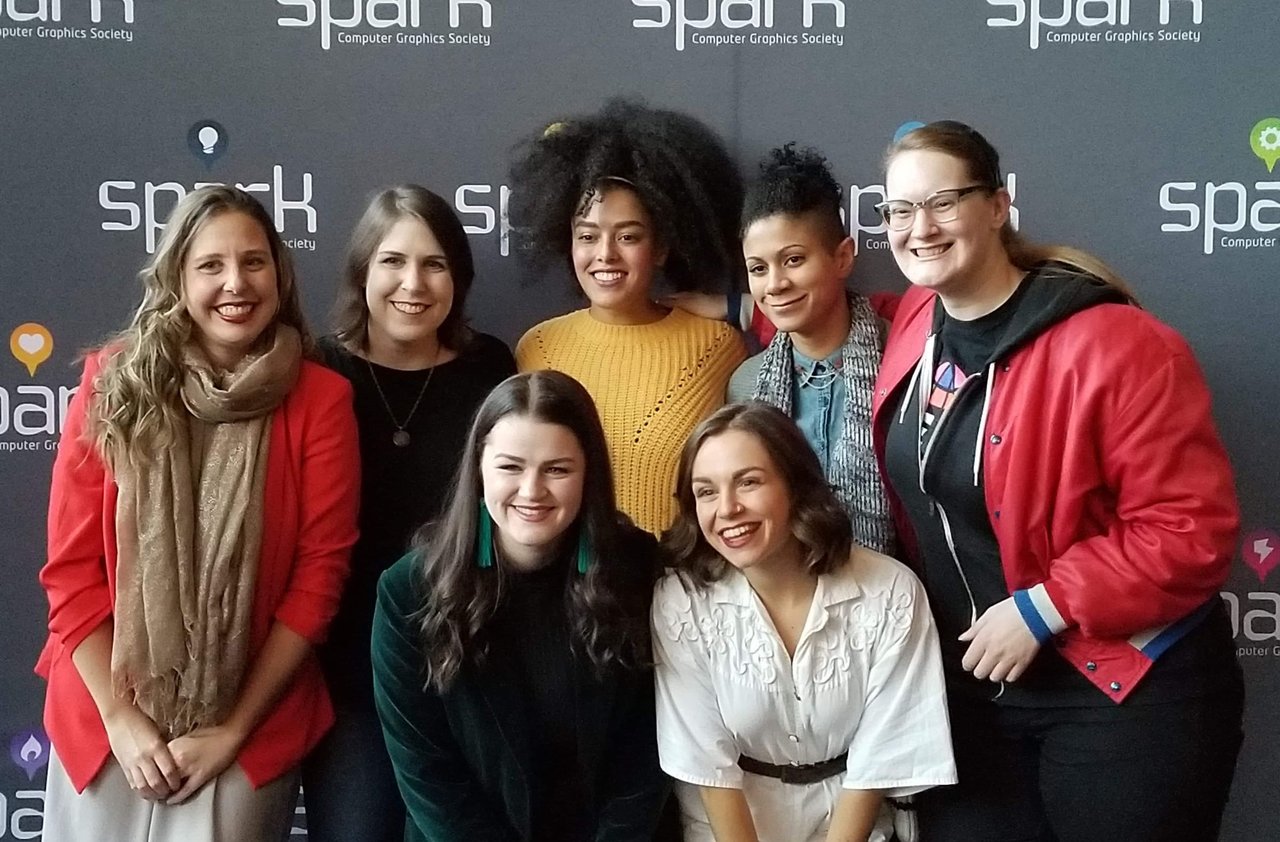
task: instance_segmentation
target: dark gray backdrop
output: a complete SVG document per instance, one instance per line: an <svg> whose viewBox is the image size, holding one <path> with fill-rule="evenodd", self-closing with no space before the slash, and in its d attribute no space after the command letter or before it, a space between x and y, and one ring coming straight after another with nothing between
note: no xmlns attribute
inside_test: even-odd
<svg viewBox="0 0 1280 842"><path fill-rule="evenodd" d="M0 329L12 352L0 362L0 565L5 574L0 632L0 734L11 762L0 761L0 839L38 839L45 748L39 726L43 686L30 670L43 639L45 601L37 583L52 450L79 351L123 324L138 296L134 275L179 191L202 181L238 182L257 192L295 246L308 311L323 326L347 234L374 188L414 180L452 198L472 232L479 272L470 307L474 323L513 342L532 323L575 305L562 282L528 287L501 231L509 150L518 138L565 114L594 108L610 95L626 92L697 114L720 131L747 167L771 145L794 139L823 149L848 187L860 255L854 282L865 290L903 287L874 218L880 154L898 125L953 116L983 129L1003 154L1022 228L1035 238L1081 245L1111 261L1132 283L1146 306L1181 330L1195 347L1213 388L1221 430L1235 459L1244 514L1241 548L1228 590L1249 688L1247 736L1224 838L1277 839L1280 811L1270 785L1280 771L1280 742L1268 715L1280 700L1280 576L1264 576L1280 558L1275 367L1280 173L1271 174L1280 138L1259 121L1280 115L1274 67L1278 18L1272 0L843 0L242 0L0 0ZM222 129L209 154L194 136L210 120Z"/></svg>

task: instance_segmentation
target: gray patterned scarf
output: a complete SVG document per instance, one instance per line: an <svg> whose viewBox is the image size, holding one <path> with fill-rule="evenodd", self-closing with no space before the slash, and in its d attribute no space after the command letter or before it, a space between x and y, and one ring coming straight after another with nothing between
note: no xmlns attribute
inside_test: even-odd
<svg viewBox="0 0 1280 842"><path fill-rule="evenodd" d="M881 322L864 296L848 293L851 327L843 348L843 363L840 369L846 394L841 435L832 448L828 462L828 479L850 515L854 540L865 547L887 554L894 553L895 534L890 510L873 447L871 413L873 391L884 346L884 337ZM777 407L792 416L794 369L791 336L779 330L764 353L753 397Z"/></svg>

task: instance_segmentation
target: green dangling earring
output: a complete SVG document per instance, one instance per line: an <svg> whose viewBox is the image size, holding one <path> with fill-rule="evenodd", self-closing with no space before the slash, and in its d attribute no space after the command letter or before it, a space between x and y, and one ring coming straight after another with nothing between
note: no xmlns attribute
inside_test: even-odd
<svg viewBox="0 0 1280 842"><path fill-rule="evenodd" d="M590 550L587 533L587 529L580 529L576 552L577 568L579 575L586 575L590 562Z"/></svg>
<svg viewBox="0 0 1280 842"><path fill-rule="evenodd" d="M477 532L476 562L478 567L482 569L492 568L494 564L493 542L492 531L493 524L485 503L481 500L480 505L479 520Z"/></svg>

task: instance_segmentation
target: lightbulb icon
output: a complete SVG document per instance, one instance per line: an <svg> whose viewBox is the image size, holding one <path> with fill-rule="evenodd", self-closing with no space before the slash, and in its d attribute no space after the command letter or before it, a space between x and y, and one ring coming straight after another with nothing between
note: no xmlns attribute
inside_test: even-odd
<svg viewBox="0 0 1280 842"><path fill-rule="evenodd" d="M208 168L225 153L229 143L229 135L222 125L212 120L200 120L190 126L187 136L188 146L193 156L199 160Z"/></svg>
<svg viewBox="0 0 1280 842"><path fill-rule="evenodd" d="M207 155L212 154L219 139L219 134L217 130L211 126L207 125L200 129L197 136L202 148L202 152Z"/></svg>

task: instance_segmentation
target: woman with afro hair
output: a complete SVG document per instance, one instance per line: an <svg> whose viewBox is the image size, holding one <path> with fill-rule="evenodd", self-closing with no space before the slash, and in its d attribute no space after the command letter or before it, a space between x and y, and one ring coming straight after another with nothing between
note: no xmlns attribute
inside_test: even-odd
<svg viewBox="0 0 1280 842"><path fill-rule="evenodd" d="M729 377L746 355L740 335L726 324L660 305L655 298L658 273L674 291L723 291L742 276L736 227L743 194L739 173L717 135L691 116L614 99L598 113L557 122L525 143L513 168L514 189L511 218L535 267L566 260L590 306L532 327L517 344L516 357L519 370L556 369L584 383L596 402L608 441L619 507L644 529L660 534L674 519L674 480L680 446L696 424L722 404Z"/></svg>

